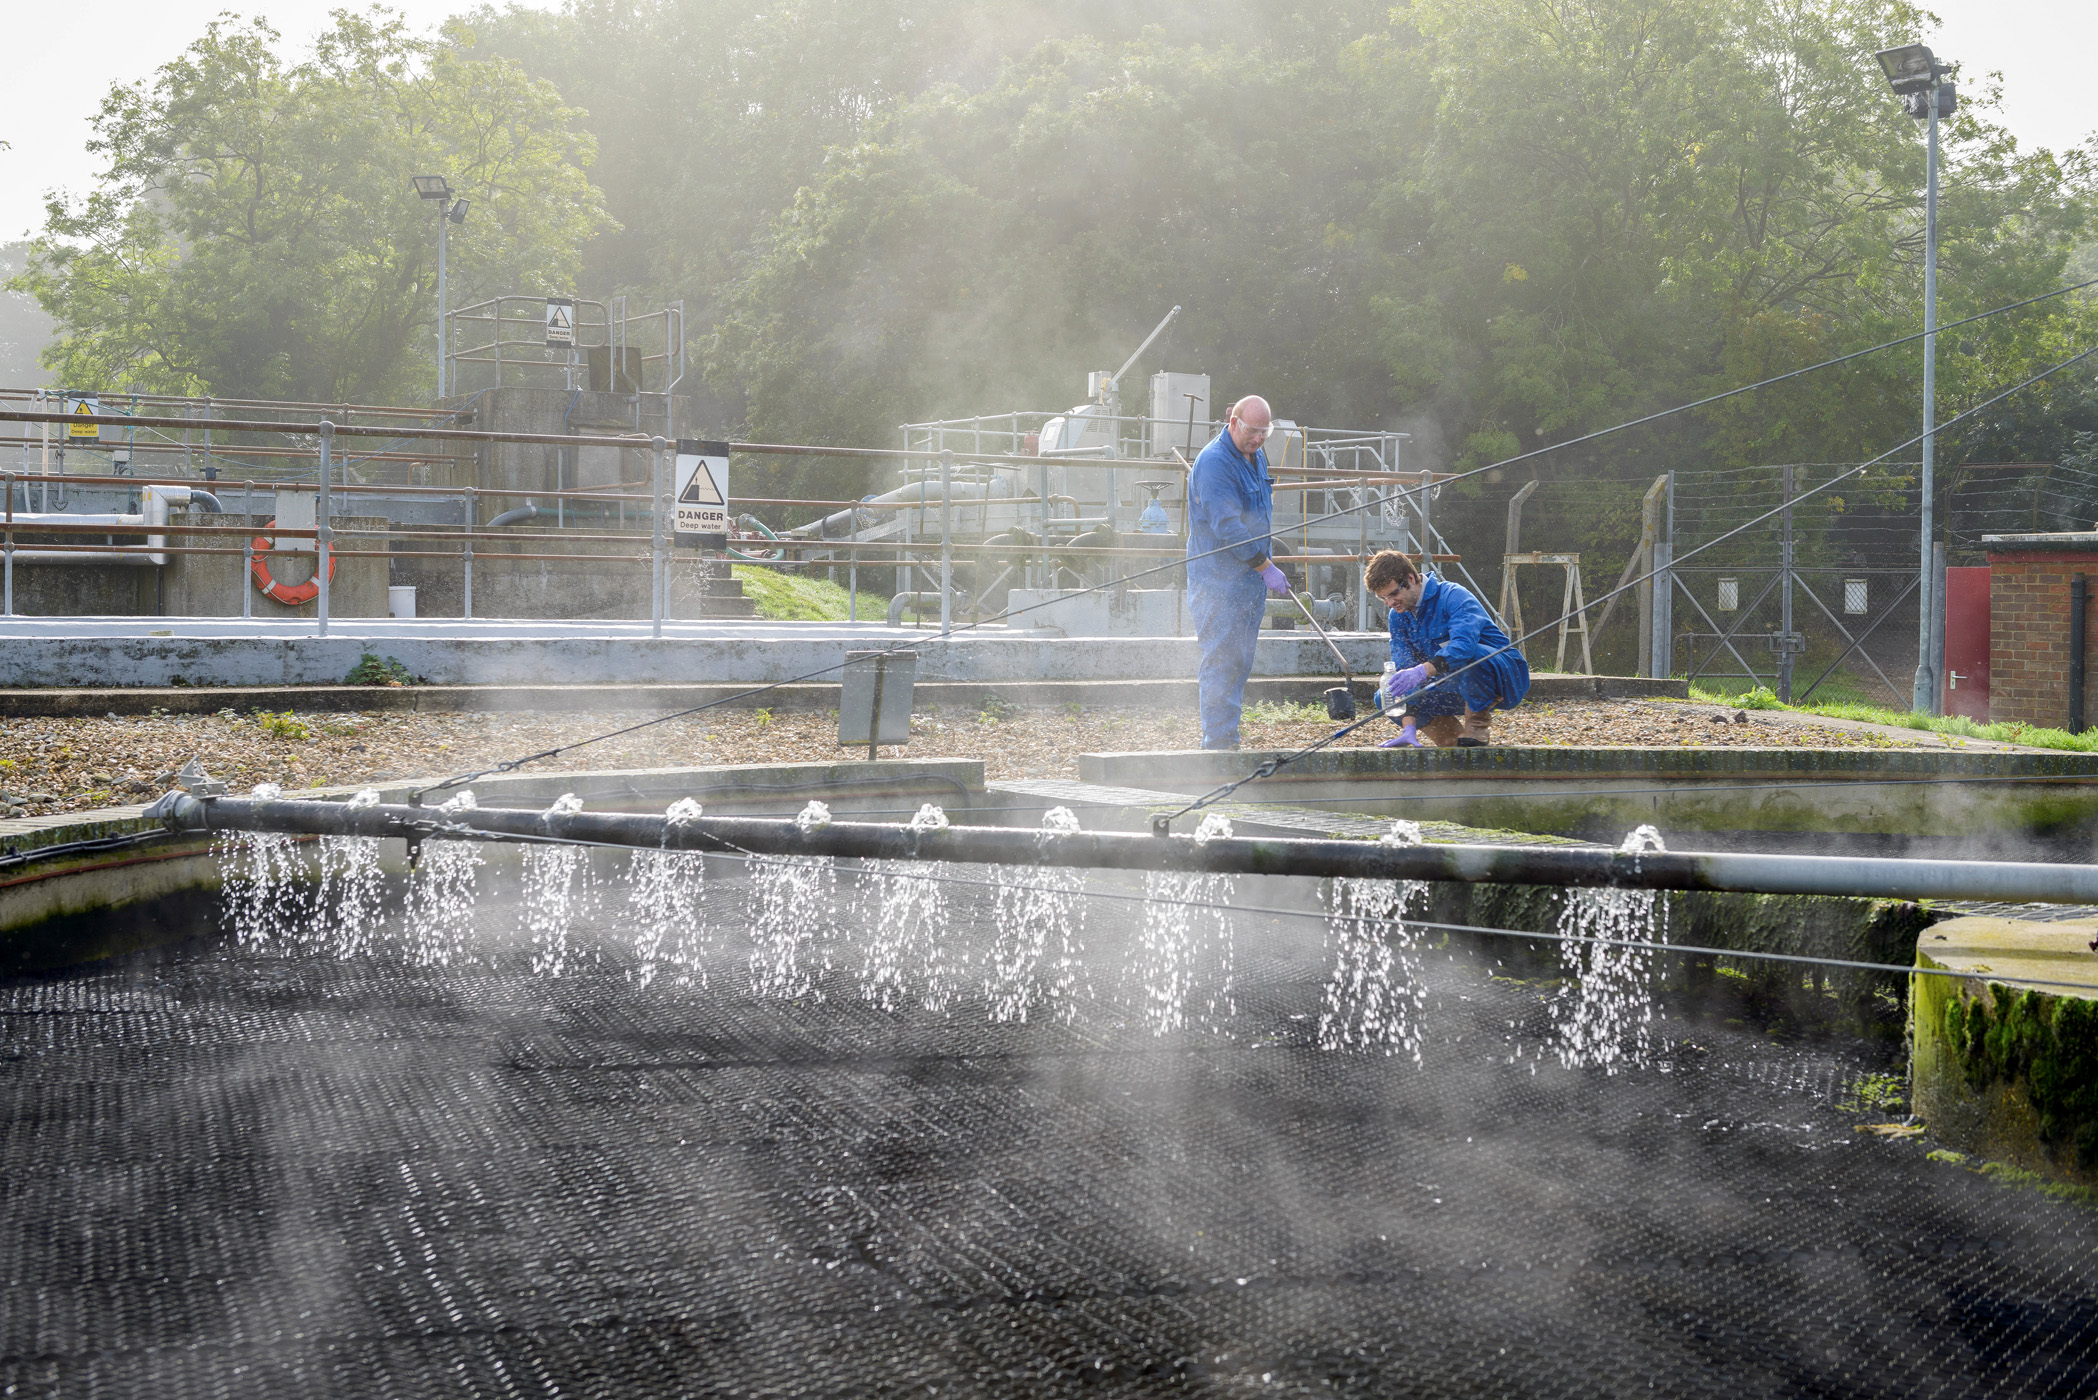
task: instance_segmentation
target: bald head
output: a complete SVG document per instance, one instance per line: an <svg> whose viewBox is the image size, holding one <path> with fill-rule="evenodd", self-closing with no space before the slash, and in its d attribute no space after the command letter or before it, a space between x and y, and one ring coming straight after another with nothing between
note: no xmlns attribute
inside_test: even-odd
<svg viewBox="0 0 2098 1400"><path fill-rule="evenodd" d="M1234 444L1241 453L1249 456L1264 443L1271 429L1272 417L1270 405L1258 395L1249 395L1236 402L1231 409L1228 428Z"/></svg>

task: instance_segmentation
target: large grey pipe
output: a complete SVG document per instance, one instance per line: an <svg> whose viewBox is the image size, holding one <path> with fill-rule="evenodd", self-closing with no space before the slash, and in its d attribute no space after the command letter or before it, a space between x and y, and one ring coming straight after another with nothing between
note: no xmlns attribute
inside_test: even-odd
<svg viewBox="0 0 2098 1400"><path fill-rule="evenodd" d="M1218 838L1200 842L1188 837L959 826L931 829L837 821L806 830L789 820L704 817L676 823L660 815L475 808L449 815L419 806L193 796L175 791L158 800L145 814L177 830L233 830L422 839L540 838L630 847L747 854L1297 876L1888 898L2098 904L2098 867L2082 865L1674 852L1632 854L1595 847L1415 845L1287 838Z"/></svg>
<svg viewBox="0 0 2098 1400"><path fill-rule="evenodd" d="M493 529L500 528L537 518L543 513L534 505L529 502L525 505L503 512L485 523L483 529Z"/></svg>

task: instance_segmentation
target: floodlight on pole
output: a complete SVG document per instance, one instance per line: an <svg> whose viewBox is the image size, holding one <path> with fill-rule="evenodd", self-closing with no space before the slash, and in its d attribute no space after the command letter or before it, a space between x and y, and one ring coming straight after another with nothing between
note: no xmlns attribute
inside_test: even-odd
<svg viewBox="0 0 2098 1400"><path fill-rule="evenodd" d="M1939 119L1955 111L1957 99L1950 66L1939 61L1928 46L1918 43L1882 50L1876 56L1890 85L1911 116L1927 123L1927 170L1925 208L1923 421L1919 483L1919 652L1912 693L1912 709L1932 716L1943 712L1938 680L1943 668L1936 650L1943 633L1934 623L1945 605L1938 589L1933 556L1934 506L1936 302Z"/></svg>
<svg viewBox="0 0 2098 1400"><path fill-rule="evenodd" d="M437 396L441 401L448 394L448 332L447 275L448 229L450 225L464 223L471 202L463 198L454 199L447 177L440 175L418 175L410 178L419 199L440 201L437 278L438 310L438 375Z"/></svg>

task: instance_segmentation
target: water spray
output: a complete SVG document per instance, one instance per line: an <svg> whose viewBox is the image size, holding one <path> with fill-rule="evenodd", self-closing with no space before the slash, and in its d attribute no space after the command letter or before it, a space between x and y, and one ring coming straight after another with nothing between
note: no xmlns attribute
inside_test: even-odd
<svg viewBox="0 0 2098 1400"><path fill-rule="evenodd" d="M1578 846L1402 845L1335 839L1170 835L701 816L678 822L661 815L372 803L368 805L275 797L199 797L177 790L154 802L145 815L175 831L240 831L452 841L567 842L602 846L785 857L995 864L1023 868L1076 867L1197 873L1887 898L2098 904L2098 866L2086 865L1604 849Z"/></svg>

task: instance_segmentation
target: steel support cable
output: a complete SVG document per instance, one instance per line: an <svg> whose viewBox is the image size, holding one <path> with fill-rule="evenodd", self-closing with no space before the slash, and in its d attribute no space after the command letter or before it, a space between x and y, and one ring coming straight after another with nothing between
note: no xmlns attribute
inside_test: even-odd
<svg viewBox="0 0 2098 1400"><path fill-rule="evenodd" d="M1788 791L1827 786L1862 787L2036 783L2098 783L2098 774L2022 775L1883 779L1855 777L1833 772L1823 777L1736 784L1709 784L1621 788L1577 788L1530 794L1534 801L1566 797L1637 796L1661 794ZM1012 811L1045 811L1055 807L1092 811L1127 811L1164 806L1163 802L1143 801L1119 802L1042 796L1033 801L966 809L986 813ZM1453 793L1390 793L1369 797L1319 797L1300 810L1318 811L1343 806L1460 800L1489 794ZM917 808L858 808L853 815L909 814ZM910 778L888 780L900 785L913 781L936 782L936 775L925 774ZM687 794L691 789L681 786L649 790ZM1255 803L1256 810L1243 813L1246 821L1262 820ZM1488 782L1499 775L1479 775ZM1466 775L1448 775L1453 780L1462 780ZM1022 794L991 794L1002 798ZM740 784L726 790L745 790Z"/></svg>
<svg viewBox="0 0 2098 1400"><path fill-rule="evenodd" d="M1700 407L1913 342L1989 318L2098 285L2098 279L2090 279L1985 311L1926 331L1920 331L1527 452L1446 479L1442 484L1496 470ZM191 419L145 415L89 415L0 409L0 421L40 422L310 433L311 429L278 423L213 419ZM618 447L646 447L652 439L644 435L574 435L511 433L471 429L428 429L410 435L429 439L552 445L606 445ZM829 447L812 445L730 442L730 451L758 455L812 455L868 460L911 459L937 460L941 453L929 450ZM1042 458L956 451L957 461L1037 466ZM382 437L399 433L399 428L342 425L336 429L338 437ZM454 411L429 410L430 417ZM1334 513L1342 516L1364 507Z"/></svg>
<svg viewBox="0 0 2098 1400"><path fill-rule="evenodd" d="M1450 477L1442 485L1497 470L1678 414L1714 404L1723 400L1922 339L1926 332L1917 333L1790 371L1555 444L1533 450ZM846 663L841 662L779 682L775 682L608 733L529 755L490 768L448 777L425 791L443 790L494 773L509 771L568 750L616 737L731 702L760 695L786 685L803 683L842 670ZM1138 580L1179 569L1194 560L1228 552L1237 546L1228 546L1199 555L1190 556L1133 573L1114 581L1082 589L1053 601L1060 603L1071 597L1127 586ZM1403 501L1422 491L1434 489L1433 485L1401 490L1314 518L1301 521L1294 528L1302 528L1385 507L1395 501ZM1987 311L1938 329L1946 330L2097 285L2098 279L2089 280ZM1017 609L1008 609L989 618L983 618L950 630L940 641L1053 604L1044 602ZM883 647L878 654L885 655L921 645L917 638ZM748 450L750 445L731 444L732 450ZM1271 532L1262 541L1272 541L1278 532ZM1625 586L1636 587L1645 579L1639 579ZM982 461L976 454L957 454ZM872 450L854 448L855 453L864 454ZM926 638L922 644L931 646L933 639ZM930 453L905 454L931 457ZM1626 590L1619 588L1607 597Z"/></svg>
<svg viewBox="0 0 2098 1400"><path fill-rule="evenodd" d="M1961 979L1976 975L1950 970L1807 955L1550 932L1532 932L1495 927L1342 913L1335 910L1292 909L1268 905L1229 904L1150 894L1127 894L1084 887L1076 891L1009 880L993 881L960 876L934 875L913 871L901 878L992 889L1017 889L1048 894L1079 894L1086 898L1141 904L1158 904L1210 911L1222 915L1255 914L1469 933L1519 939L1755 960L1883 973L1894 976L1926 975ZM2098 992L2098 982L2076 982L1991 975L1982 980L2016 986ZM794 858L747 852L705 852L706 857L750 863L792 864Z"/></svg>
<svg viewBox="0 0 2098 1400"><path fill-rule="evenodd" d="M1304 748L1265 762L1252 772L1218 788L1173 813L1154 820L1156 829L1163 833L1173 820L1201 809L1225 797L1246 784L1270 776L1284 766L1317 751L1383 717L1380 709ZM1846 471L1755 518L1681 555L1686 560L1754 527L1775 518L1802 501L1862 473L1924 440L1921 433L1888 452ZM1509 644L1435 679L1427 689L1446 685L1465 673L1541 635L1580 613L1656 578L1663 570L1653 569L1630 580L1513 640ZM2098 353L2096 344L1934 427L1935 436L2033 385Z"/></svg>
<svg viewBox="0 0 2098 1400"><path fill-rule="evenodd" d="M1922 339L1927 332L1920 332L1770 377L1476 468L1435 483L1405 489L1298 522L1293 530L1382 508L1418 493L1543 456ZM454 775L418 791L445 790L490 774L507 772L569 750L604 741L787 686L802 683L841 671L847 663L842 661L784 680L770 683L646 721L466 773ZM1087 594L1126 587L1137 580L1177 570L1196 560L1230 552L1236 544L1165 563L1046 602L1006 611L952 629L945 637L904 639L878 651L881 656L934 643ZM941 454L903 450L848 448L827 449L797 445L730 443L731 451L828 455L859 458L936 458ZM436 430L427 435L436 438L454 437L475 441L509 441L569 445L597 441L572 436L491 433L472 430ZM1986 311L1936 329L1934 334L2097 285L2096 278ZM0 410L0 421L100 422L100 416L30 413ZM169 419L171 426L224 426L285 431L282 424L225 424ZM376 437L394 429L338 429L339 434ZM616 447L644 444L652 439L620 437L603 439ZM956 453L974 463L1009 460L982 454ZM1599 602L1651 578L1650 574L1594 601ZM1014 462L1036 466L1038 458L1012 458ZM114 419L118 422L138 423L158 420ZM1940 432L1958 421L1957 417L1939 428ZM1284 532L1271 531L1263 543Z"/></svg>

